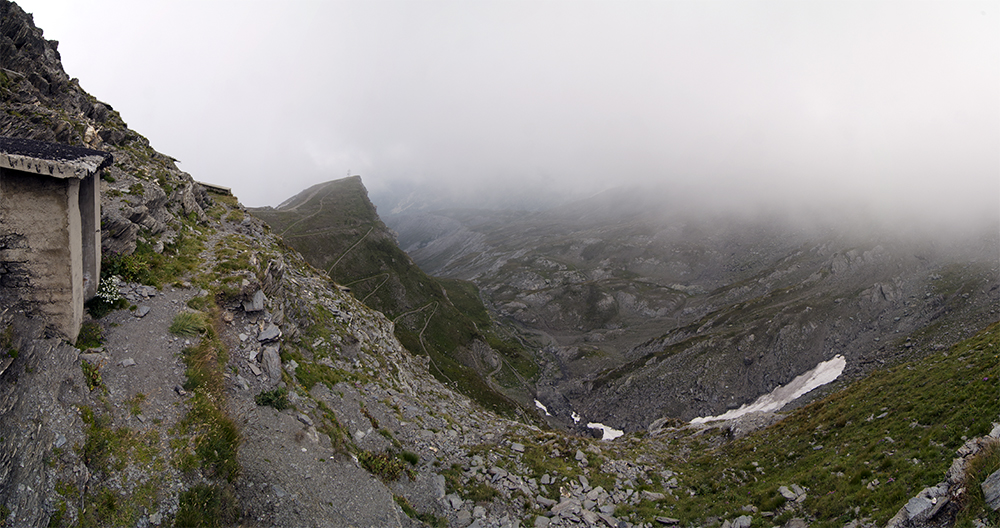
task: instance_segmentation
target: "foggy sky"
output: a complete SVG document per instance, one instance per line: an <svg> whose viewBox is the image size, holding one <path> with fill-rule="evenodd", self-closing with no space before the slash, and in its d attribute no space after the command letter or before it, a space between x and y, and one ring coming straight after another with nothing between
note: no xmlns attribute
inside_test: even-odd
<svg viewBox="0 0 1000 528"><path fill-rule="evenodd" d="M126 122L198 180L229 186L247 206L274 205L315 183L359 173L373 194L410 182L481 194L512 190L583 195L618 185L652 183L702 196L757 203L793 202L825 206L845 200L877 208L954 219L973 215L1000 216L1000 4L996 2L662 2L200 1L20 0L47 38L58 40L65 69L85 90L118 109Z"/></svg>

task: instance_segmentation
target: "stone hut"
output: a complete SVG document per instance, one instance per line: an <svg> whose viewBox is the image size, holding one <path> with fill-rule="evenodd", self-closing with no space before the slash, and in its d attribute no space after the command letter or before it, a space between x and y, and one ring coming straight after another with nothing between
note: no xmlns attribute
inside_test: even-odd
<svg viewBox="0 0 1000 528"><path fill-rule="evenodd" d="M8 309L44 319L49 332L75 341L81 325L85 302L97 294L100 279L101 243L99 170L112 164L113 158L109 153L55 143L0 137L0 318Z"/></svg>

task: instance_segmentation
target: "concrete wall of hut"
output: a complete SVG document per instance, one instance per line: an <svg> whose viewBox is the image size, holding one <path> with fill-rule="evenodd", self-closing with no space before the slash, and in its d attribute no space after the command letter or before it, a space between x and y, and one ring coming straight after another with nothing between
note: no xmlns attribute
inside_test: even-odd
<svg viewBox="0 0 1000 528"><path fill-rule="evenodd" d="M61 179L3 168L0 172L0 304L0 309L13 308L46 319L51 330L75 342L82 320L84 299L96 292L99 279L100 246L98 193L94 176L82 180L75 178ZM85 200L86 217L81 216L81 197Z"/></svg>

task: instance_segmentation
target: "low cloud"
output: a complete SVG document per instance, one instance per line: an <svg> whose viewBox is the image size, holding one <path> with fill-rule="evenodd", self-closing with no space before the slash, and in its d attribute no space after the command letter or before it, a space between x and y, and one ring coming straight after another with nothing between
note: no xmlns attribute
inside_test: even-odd
<svg viewBox="0 0 1000 528"><path fill-rule="evenodd" d="M360 173L369 189L381 196L422 186L467 202L562 201L619 186L652 186L704 207L797 208L830 214L860 208L882 217L961 225L973 218L996 220L1000 213L1000 40L995 3L691 2L637 3L585 2L289 2L123 2L97 0L87 3L22 1L49 38L58 39L67 72L97 97L110 103L159 150L177 158L195 178L230 186L247 205L275 205L311 184Z"/></svg>

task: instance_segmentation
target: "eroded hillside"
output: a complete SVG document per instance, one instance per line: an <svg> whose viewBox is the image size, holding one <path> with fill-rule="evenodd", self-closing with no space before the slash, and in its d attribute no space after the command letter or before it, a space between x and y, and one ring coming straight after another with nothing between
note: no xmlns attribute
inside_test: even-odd
<svg viewBox="0 0 1000 528"><path fill-rule="evenodd" d="M465 281L435 279L424 273L396 244L395 238L378 216L359 177L355 176L314 186L291 198L277 208L253 208L251 213L265 221L290 246L300 252L310 263L350 289L365 304L385 314L393 321L397 338L410 350L430 357L432 373L442 382L453 386L497 412L533 421L532 384L537 369L532 356L513 335L495 324L482 304L476 286Z"/></svg>
<svg viewBox="0 0 1000 528"><path fill-rule="evenodd" d="M568 422L571 412L626 430L641 430L657 419L716 415L750 402L837 354L847 358L846 378L854 379L887 362L923 355L942 345L940 336L968 337L996 318L1000 295L997 234L992 228L960 240L930 241L883 232L845 231L831 226L806 228L774 218L681 213L643 208L651 199L622 191L546 212L528 213L453 211L390 218L389 224L399 232L401 246L433 274L474 281L494 312L547 340L538 389L543 404Z"/></svg>

